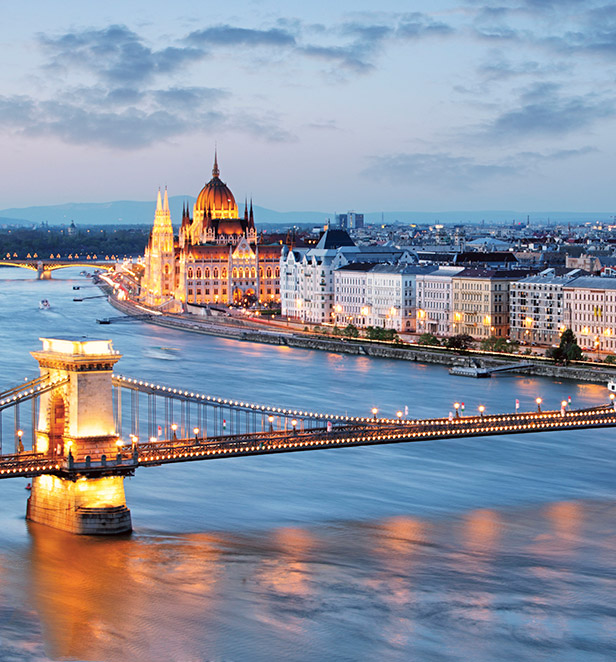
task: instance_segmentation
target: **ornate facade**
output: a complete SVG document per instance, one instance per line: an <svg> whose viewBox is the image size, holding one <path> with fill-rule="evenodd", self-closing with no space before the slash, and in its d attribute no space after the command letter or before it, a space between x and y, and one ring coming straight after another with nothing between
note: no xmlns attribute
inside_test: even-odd
<svg viewBox="0 0 616 662"><path fill-rule="evenodd" d="M188 206L184 206L178 238L174 238L166 189L163 200L159 191L154 224L144 258L145 269L141 289L143 303L168 311L185 308L185 304L242 304L278 302L280 298L279 287L279 265L281 246L260 243L255 226L252 202L245 201L244 214L240 217L235 199L231 191L221 179L216 154L211 178L198 195L191 219Z"/></svg>

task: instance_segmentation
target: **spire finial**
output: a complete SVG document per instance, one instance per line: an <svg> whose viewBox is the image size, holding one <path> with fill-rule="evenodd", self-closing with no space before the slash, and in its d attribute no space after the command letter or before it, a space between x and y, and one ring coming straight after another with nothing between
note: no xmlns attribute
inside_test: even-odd
<svg viewBox="0 0 616 662"><path fill-rule="evenodd" d="M157 200L157 206L156 211L162 211L161 191L159 186Z"/></svg>
<svg viewBox="0 0 616 662"><path fill-rule="evenodd" d="M212 172L213 177L218 177L219 175L219 170L217 160L217 147L215 147L215 155L214 164Z"/></svg>
<svg viewBox="0 0 616 662"><path fill-rule="evenodd" d="M169 211L168 197L167 186L165 186L164 197L164 203L163 210L167 212L168 211Z"/></svg>

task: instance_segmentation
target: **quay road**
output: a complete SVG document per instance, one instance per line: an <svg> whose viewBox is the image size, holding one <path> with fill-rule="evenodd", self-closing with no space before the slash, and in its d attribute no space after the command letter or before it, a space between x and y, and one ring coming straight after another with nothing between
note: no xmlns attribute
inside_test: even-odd
<svg viewBox="0 0 616 662"><path fill-rule="evenodd" d="M132 474L136 468L182 462L323 449L459 438L610 427L616 427L616 412L610 404L599 407L574 411L553 411L466 417L450 419L400 420L379 419L335 427L329 432L326 427L303 431L272 431L220 437L179 439L144 443L135 443L131 446L120 447L117 456L109 459L77 464L67 458L50 458L41 454L27 453L0 456L0 478L25 477L52 474L68 477L120 474Z"/></svg>

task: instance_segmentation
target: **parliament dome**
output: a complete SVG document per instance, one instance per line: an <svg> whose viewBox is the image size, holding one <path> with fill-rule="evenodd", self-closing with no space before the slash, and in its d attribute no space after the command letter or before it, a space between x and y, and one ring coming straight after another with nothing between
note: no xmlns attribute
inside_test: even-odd
<svg viewBox="0 0 616 662"><path fill-rule="evenodd" d="M238 217L238 208L234 197L231 191L223 181L219 177L219 170L217 162L217 155L215 155L214 165L212 172L212 178L203 188L200 192L197 198L194 209L207 215L213 219L234 219Z"/></svg>

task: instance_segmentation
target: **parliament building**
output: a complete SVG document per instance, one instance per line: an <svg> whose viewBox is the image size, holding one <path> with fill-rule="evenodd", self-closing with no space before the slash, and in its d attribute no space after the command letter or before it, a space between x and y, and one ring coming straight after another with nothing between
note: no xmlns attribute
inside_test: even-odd
<svg viewBox="0 0 616 662"><path fill-rule="evenodd" d="M188 305L228 304L249 305L256 303L275 303L280 301L279 281L281 245L265 245L259 239L255 225L252 202L245 201L243 217L240 217L233 193L221 179L216 154L211 179L201 190L193 207L191 219L188 205L184 205L179 235L174 236L166 189L162 197L159 189L154 223L144 257L145 270L141 282L141 298L143 303L166 312L185 311Z"/></svg>

